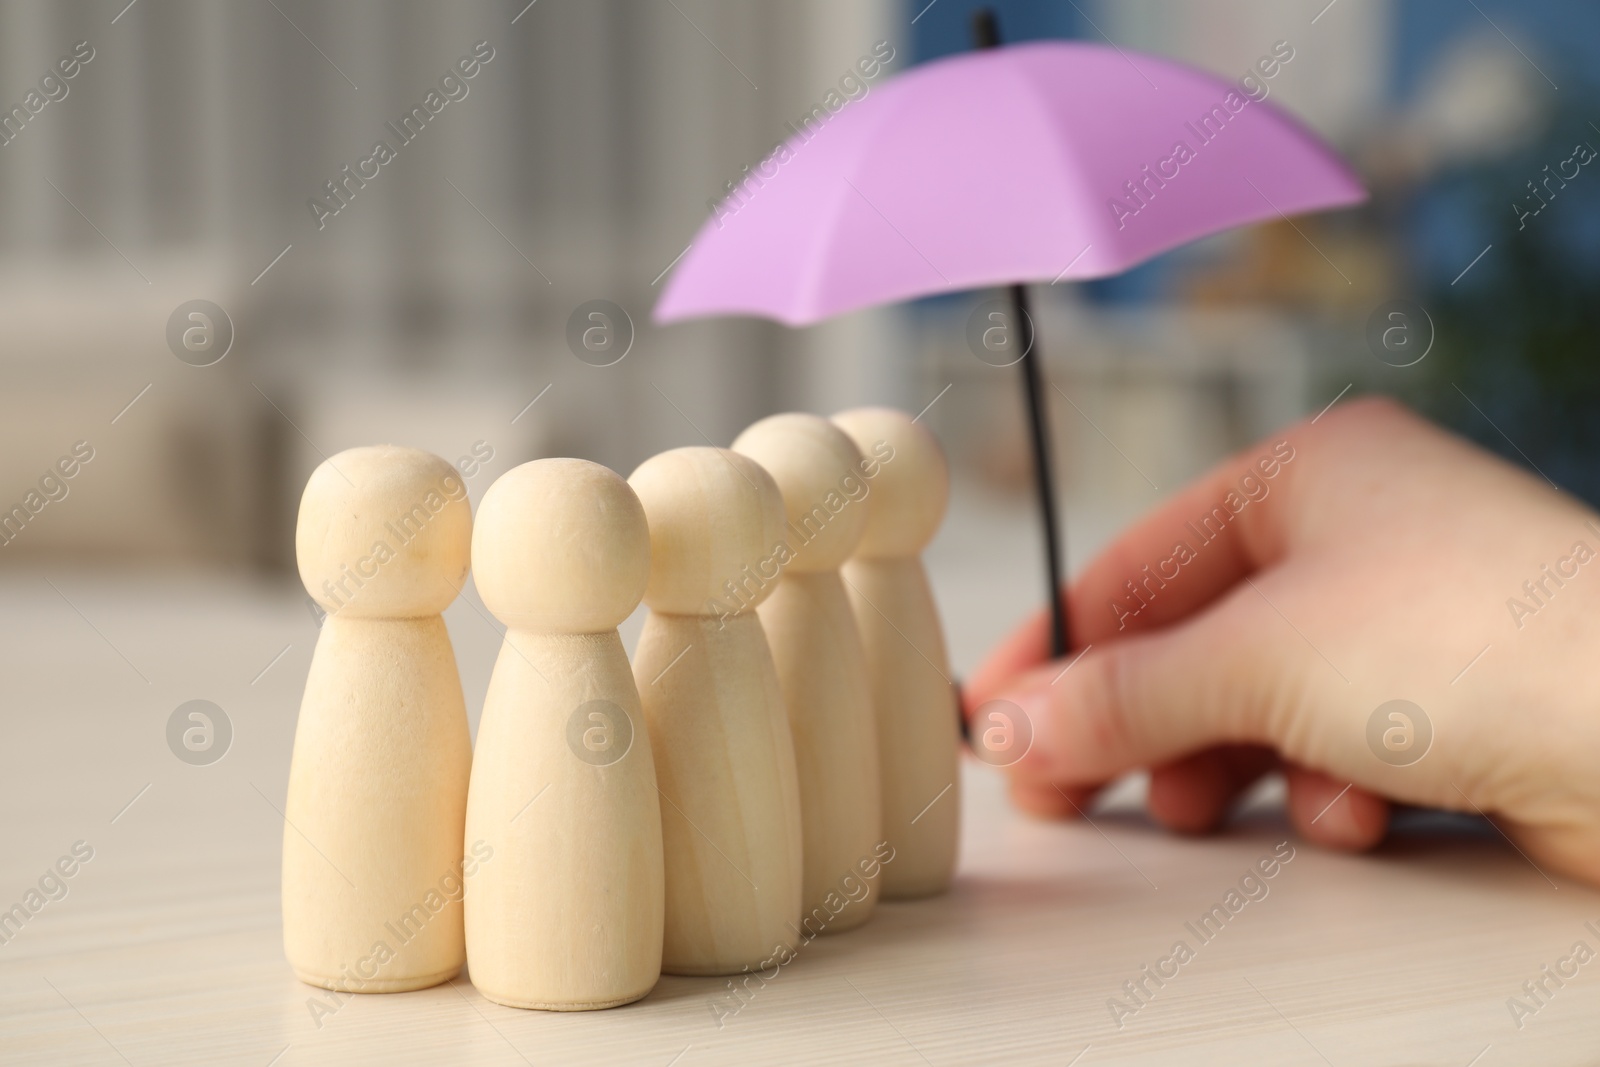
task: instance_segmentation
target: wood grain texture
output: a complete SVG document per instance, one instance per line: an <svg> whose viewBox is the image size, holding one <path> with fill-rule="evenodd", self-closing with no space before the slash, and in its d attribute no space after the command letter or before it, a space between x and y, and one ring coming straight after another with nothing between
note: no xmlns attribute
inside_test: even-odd
<svg viewBox="0 0 1600 1067"><path fill-rule="evenodd" d="M839 574L867 530L865 460L849 436L836 425L815 415L790 412L761 419L741 433L732 446L768 470L781 493L787 522L778 585L757 608L771 645L793 737L800 792L803 851L802 931L842 933L869 920L881 887L882 820L876 726L861 640Z"/></svg>
<svg viewBox="0 0 1600 1067"><path fill-rule="evenodd" d="M958 845L960 795L957 772L960 742L957 701L940 617L921 558L945 516L950 487L949 465L934 434L906 413L881 406L844 411L832 419L856 444L863 458L862 473L869 481L867 531L842 571L860 633L877 727L883 830L897 857L882 873L882 893L889 899L913 899L945 891L955 870Z"/></svg>
<svg viewBox="0 0 1600 1067"><path fill-rule="evenodd" d="M887 899L911 899L944 892L954 873L958 849L960 797L958 770L960 740L956 697L937 611L919 558L855 559L841 571L861 637L876 724L881 786L882 833L896 851L896 860L883 871L881 889Z"/></svg>
<svg viewBox="0 0 1600 1067"><path fill-rule="evenodd" d="M660 977L664 900L662 834L653 755L631 669L616 628L639 603L647 583L650 549L645 513L629 485L606 467L571 458L522 463L493 482L479 506L473 542L476 584L490 610L509 626L485 698L468 793L465 841L492 849L465 885L465 934L473 982L491 1000L514 1007L574 1011L614 1007L643 997Z"/></svg>
<svg viewBox="0 0 1600 1067"><path fill-rule="evenodd" d="M627 658L615 632L594 635L536 634L510 630L487 695L476 748L465 822L468 846L483 842L493 851L465 881L467 951L475 986L493 1001L515 1007L566 1010L598 1009L628 1003L645 995L659 977L663 922L662 845L653 756ZM598 753L593 764L575 756L568 742L573 711L600 702L581 727Z"/></svg>
<svg viewBox="0 0 1600 1067"><path fill-rule="evenodd" d="M634 663L658 771L666 868L666 923L663 970L671 974L717 975L757 969L797 941L801 907L801 812L794 749L776 670L760 620L753 614L726 619L650 614L641 633Z"/></svg>
<svg viewBox="0 0 1600 1067"><path fill-rule="evenodd" d="M455 977L465 960L460 885L462 835L471 750L463 692L449 635L440 614L454 599L468 569L472 520L464 486L450 463L422 450L390 446L352 448L323 461L307 480L297 521L297 561L303 585L326 613L303 694L284 812L282 896L286 955L303 981L339 991L390 992L421 988Z"/></svg>
<svg viewBox="0 0 1600 1067"><path fill-rule="evenodd" d="M443 619L366 619L329 616L317 643L301 710L285 808L283 863L285 952L302 980L333 989L380 992L421 988L456 976L465 961L459 882L440 893L439 885L460 874L471 745L454 653Z"/></svg>
<svg viewBox="0 0 1600 1067"><path fill-rule="evenodd" d="M799 788L794 749L776 667L762 625L752 609L773 590L778 570L770 558L784 538L784 500L772 476L747 456L723 449L692 447L666 451L642 463L629 479L645 510L651 541L651 574L644 601L650 608L633 663L657 764L666 865L666 912L663 969L670 974L715 975L758 969L793 948L799 936L802 866Z"/></svg>
<svg viewBox="0 0 1600 1067"><path fill-rule="evenodd" d="M881 889L881 873L870 863L882 838L876 727L860 640L839 572L786 573L771 596L757 610L772 647L793 740L799 783L803 852L802 928L808 932L844 933L870 919Z"/></svg>

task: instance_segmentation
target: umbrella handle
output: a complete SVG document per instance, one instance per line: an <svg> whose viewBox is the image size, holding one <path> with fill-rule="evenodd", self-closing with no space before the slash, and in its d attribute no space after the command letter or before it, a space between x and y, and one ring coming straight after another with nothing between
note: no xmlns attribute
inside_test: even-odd
<svg viewBox="0 0 1600 1067"><path fill-rule="evenodd" d="M1032 444L1036 488L1042 521L1045 546L1048 598L1051 614L1051 657L1064 657L1071 645L1062 582L1063 565L1051 465L1051 455L1045 401L1042 391L1041 355L1038 348L1036 330L1030 312L1026 288L1018 283L1010 288L1015 328L1024 347L1024 354L1020 361Z"/></svg>

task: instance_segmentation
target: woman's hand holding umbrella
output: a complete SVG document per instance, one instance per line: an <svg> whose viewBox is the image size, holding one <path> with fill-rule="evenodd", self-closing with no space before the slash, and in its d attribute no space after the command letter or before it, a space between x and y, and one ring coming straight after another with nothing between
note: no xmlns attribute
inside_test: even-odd
<svg viewBox="0 0 1600 1067"><path fill-rule="evenodd" d="M1026 810L1057 817L1087 810L1097 788L1132 769L1152 769L1148 810L1175 831L1213 830L1245 789L1280 760L1287 774L1291 820L1304 837L1337 848L1365 849L1383 838L1393 801L1488 815L1538 868L1600 883L1600 778L1593 773L1593 753L1600 750L1600 689L1592 666L1600 636L1600 523L1589 509L1538 479L1446 434L1389 402L1363 401L1340 406L1231 458L1131 528L1084 571L1067 596L1074 635L1090 648L1079 661L1047 662L1048 617L1041 612L1002 643L966 687L967 714L994 698L1015 702L1032 721L1033 748L1009 770L1013 799ZM1134 616L1125 584L1192 536L1184 525L1211 511L1280 439L1295 450L1266 497L1248 506Z"/></svg>

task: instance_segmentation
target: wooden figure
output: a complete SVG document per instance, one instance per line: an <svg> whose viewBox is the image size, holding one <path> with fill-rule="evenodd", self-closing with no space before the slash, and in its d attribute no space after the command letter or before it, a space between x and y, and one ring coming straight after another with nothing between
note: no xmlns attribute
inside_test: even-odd
<svg viewBox="0 0 1600 1067"><path fill-rule="evenodd" d="M867 531L842 572L863 642L876 716L882 789L883 831L897 858L883 870L882 893L888 899L909 899L941 893L949 887L957 856L960 808L958 712L942 628L920 555L936 533L945 513L949 492L949 467L935 436L904 413L886 408L861 408L833 417L864 454L879 461L867 501Z"/></svg>
<svg viewBox="0 0 1600 1067"><path fill-rule="evenodd" d="M661 974L664 902L662 832L652 752L631 670L616 628L640 602L649 576L650 548L645 513L627 482L605 467L577 459L545 459L517 466L492 484L481 502L473 543L474 575L484 603L508 628L489 686L477 740L466 814L467 841L484 840L494 851L466 887L466 937L472 981L487 998L505 1005L558 1011L613 1007L645 997Z"/></svg>
<svg viewBox="0 0 1600 1067"><path fill-rule="evenodd" d="M297 724L285 812L281 897L286 955L299 978L309 983L347 992L395 992L432 986L456 976L465 960L459 884L463 861L463 826L471 753L466 713L455 657L441 613L456 596L468 573L472 518L464 485L450 463L425 451L391 446L352 448L325 461L312 473L302 497L296 535L297 564L305 588L327 613L316 644Z"/></svg>
<svg viewBox="0 0 1600 1067"><path fill-rule="evenodd" d="M880 794L876 728L860 638L839 572L866 530L867 514L861 454L843 431L824 418L805 414L782 414L759 421L743 432L732 446L770 471L784 498L788 534L778 561L781 577L757 610L770 641L793 737L799 782L803 844L802 927L808 936L851 929L870 918L879 892ZM754 576L767 582L766 571Z"/></svg>
<svg viewBox="0 0 1600 1067"><path fill-rule="evenodd" d="M695 447L672 450L647 460L629 478L649 521L652 556L645 602L650 608L633 661L656 763L666 861L665 973L718 976L768 967L796 946L801 902L801 818L795 755L777 673L762 624L753 609L777 583L759 577L764 564L776 576L774 553L784 538L783 498L769 474L750 458L722 449Z"/></svg>

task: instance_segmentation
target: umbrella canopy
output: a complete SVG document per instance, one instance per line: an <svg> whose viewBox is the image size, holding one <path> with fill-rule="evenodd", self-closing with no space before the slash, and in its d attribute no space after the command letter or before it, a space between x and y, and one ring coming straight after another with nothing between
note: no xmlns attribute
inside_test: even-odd
<svg viewBox="0 0 1600 1067"><path fill-rule="evenodd" d="M1348 167L1298 122L1241 87L1164 59L1086 43L1042 42L965 54L916 67L786 141L735 190L696 236L654 311L658 323L714 314L752 314L798 326L862 307L938 293L1027 281L1106 277L1195 238L1245 223L1360 202L1366 193Z"/></svg>
<svg viewBox="0 0 1600 1067"><path fill-rule="evenodd" d="M696 237L654 311L658 323L712 314L754 314L797 326L866 306L947 291L1009 284L1015 347L1022 372L1045 548L1052 655L1064 655L1070 646L1053 483L1042 373L1023 281L1108 276L1195 238L1241 224L1359 202L1366 194L1354 176L1316 137L1265 101L1265 82L1234 85L1156 57L1067 41L998 48L999 28L989 9L974 12L974 39L981 51L928 64L891 81L870 98L821 112L729 195Z"/></svg>

